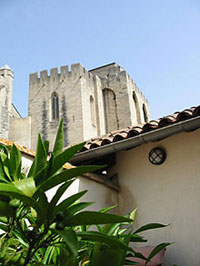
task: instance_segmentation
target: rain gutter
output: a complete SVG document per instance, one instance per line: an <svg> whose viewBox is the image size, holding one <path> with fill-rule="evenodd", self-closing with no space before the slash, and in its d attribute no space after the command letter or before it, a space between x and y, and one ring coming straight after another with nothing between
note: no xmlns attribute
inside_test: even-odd
<svg viewBox="0 0 200 266"><path fill-rule="evenodd" d="M191 118L187 120L179 122L177 122L174 124L160 128L156 129L146 133L142 133L139 135L133 137L108 144L89 150L83 152L77 153L74 157L70 162L73 163L79 163L85 161L90 160L93 158L100 158L106 155L120 151L125 150L136 147L143 144L160 140L179 133L184 132L189 132L194 130L200 128L200 117L194 117L196 118Z"/></svg>

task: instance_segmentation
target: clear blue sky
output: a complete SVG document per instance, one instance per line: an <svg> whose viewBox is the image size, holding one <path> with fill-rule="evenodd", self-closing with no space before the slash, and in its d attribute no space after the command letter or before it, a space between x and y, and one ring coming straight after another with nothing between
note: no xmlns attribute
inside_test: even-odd
<svg viewBox="0 0 200 266"><path fill-rule="evenodd" d="M12 68L15 74L13 93L13 102L23 116L27 116L28 104L28 81L30 73L79 62L89 69L112 62L116 62L126 69L148 100L150 105L151 117L156 118L193 106L200 104L200 0L76 0L72 1L66 0L0 0L0 66L7 64Z"/></svg>

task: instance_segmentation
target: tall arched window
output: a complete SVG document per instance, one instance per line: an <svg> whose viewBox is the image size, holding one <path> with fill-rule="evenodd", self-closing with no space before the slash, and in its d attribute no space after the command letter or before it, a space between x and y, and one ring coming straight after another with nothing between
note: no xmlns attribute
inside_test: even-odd
<svg viewBox="0 0 200 266"><path fill-rule="evenodd" d="M140 113L139 108L137 96L135 91L134 90L132 95L135 106L136 114L136 121L138 124L141 123Z"/></svg>
<svg viewBox="0 0 200 266"><path fill-rule="evenodd" d="M143 104L143 110L144 120L147 124L148 121L148 118L145 104Z"/></svg>
<svg viewBox="0 0 200 266"><path fill-rule="evenodd" d="M59 118L59 100L58 95L55 91L54 93L53 91L51 99L52 107L52 120L58 120Z"/></svg>
<svg viewBox="0 0 200 266"><path fill-rule="evenodd" d="M119 129L119 124L117 112L117 107L116 96L113 90L109 89L110 88L107 88L103 89L104 110L105 116L105 120L106 132L109 132L114 130Z"/></svg>
<svg viewBox="0 0 200 266"><path fill-rule="evenodd" d="M93 96L90 96L90 106L91 120L92 126L96 127L96 123L95 110L95 105Z"/></svg>

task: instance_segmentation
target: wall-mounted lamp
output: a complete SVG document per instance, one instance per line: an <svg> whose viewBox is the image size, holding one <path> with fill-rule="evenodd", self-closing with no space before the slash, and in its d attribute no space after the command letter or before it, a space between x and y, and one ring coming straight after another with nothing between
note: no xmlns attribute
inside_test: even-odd
<svg viewBox="0 0 200 266"><path fill-rule="evenodd" d="M162 148L158 147L154 148L149 152L149 160L152 164L156 165L160 165L161 164L165 161L166 157L166 153Z"/></svg>

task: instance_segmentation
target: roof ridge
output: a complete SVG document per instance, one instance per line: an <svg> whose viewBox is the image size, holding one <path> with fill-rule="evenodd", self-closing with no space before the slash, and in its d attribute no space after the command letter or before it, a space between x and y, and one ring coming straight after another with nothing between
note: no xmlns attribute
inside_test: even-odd
<svg viewBox="0 0 200 266"><path fill-rule="evenodd" d="M185 109L184 110L175 112L175 113L164 116L158 119L153 120L149 121L146 123L134 126L131 126L110 132L102 136L98 136L89 140L87 140L85 145L80 152L97 148L101 146L107 145L113 142L121 141L147 132L166 127L172 124L191 119L195 117L200 116L200 105L198 105L198 106Z"/></svg>

